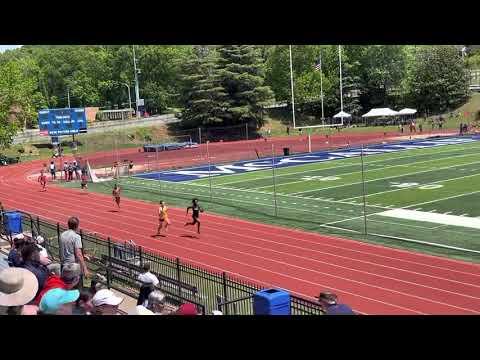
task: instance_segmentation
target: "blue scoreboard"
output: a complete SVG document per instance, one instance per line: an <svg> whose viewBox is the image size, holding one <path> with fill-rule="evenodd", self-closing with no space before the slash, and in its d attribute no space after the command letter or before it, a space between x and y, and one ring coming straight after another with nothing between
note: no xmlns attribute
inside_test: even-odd
<svg viewBox="0 0 480 360"><path fill-rule="evenodd" d="M56 137L64 135L74 135L80 133L87 133L87 122L84 108L65 108L61 109L46 109L38 111L38 115L40 134Z"/></svg>

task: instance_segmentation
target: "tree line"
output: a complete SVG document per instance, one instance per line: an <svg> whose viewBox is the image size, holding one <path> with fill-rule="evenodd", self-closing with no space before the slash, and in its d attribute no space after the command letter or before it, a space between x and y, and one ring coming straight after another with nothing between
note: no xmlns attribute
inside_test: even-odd
<svg viewBox="0 0 480 360"><path fill-rule="evenodd" d="M184 127L231 125L247 122L259 127L265 119L264 106L275 102L290 101L289 46L281 45L262 46L248 45L210 46L143 45L135 47L139 70L140 97L145 99L145 109L152 114L179 109ZM134 99L134 81L132 45L62 46L37 46L29 45L0 54L0 142L7 143L18 128L37 126L36 112L41 108L66 107L69 92L71 107L97 106L108 109L128 107L127 83ZM455 46L348 45L342 47L343 97L345 111L359 115L373 107L416 107L420 112L437 113L447 111L465 102L468 96L468 77L467 66L476 61L475 57L463 59ZM323 86L325 114L331 116L340 109L338 47L334 45L294 45L292 49L295 99L301 110L315 114L320 114L320 79ZM322 56L322 72L314 67Z"/></svg>

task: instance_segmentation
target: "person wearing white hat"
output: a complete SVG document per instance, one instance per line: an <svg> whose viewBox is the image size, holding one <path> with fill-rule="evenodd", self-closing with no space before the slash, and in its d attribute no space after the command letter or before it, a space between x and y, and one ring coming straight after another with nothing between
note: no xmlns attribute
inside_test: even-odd
<svg viewBox="0 0 480 360"><path fill-rule="evenodd" d="M94 313L96 315L114 315L118 314L118 306L122 303L124 299L115 295L111 290L107 289L98 290L92 299L92 303L95 308Z"/></svg>
<svg viewBox="0 0 480 360"><path fill-rule="evenodd" d="M38 290L38 281L35 275L28 270L21 268L7 268L0 272L0 307L6 308L6 314L17 315L26 314L27 308L23 307L33 299ZM35 313L33 312L27 312L30 313Z"/></svg>
<svg viewBox="0 0 480 360"><path fill-rule="evenodd" d="M155 315L154 313L143 306L141 305L137 305L137 306L130 311L129 311L128 315Z"/></svg>

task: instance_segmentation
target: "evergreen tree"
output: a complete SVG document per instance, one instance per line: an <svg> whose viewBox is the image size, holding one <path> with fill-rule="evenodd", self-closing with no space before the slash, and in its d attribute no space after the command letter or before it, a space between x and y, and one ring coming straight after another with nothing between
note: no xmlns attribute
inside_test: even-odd
<svg viewBox="0 0 480 360"><path fill-rule="evenodd" d="M254 123L258 129L263 125L263 107L271 103L274 97L270 87L264 85L265 77L265 72L264 65L261 59L261 55L255 46L245 45L230 45L218 47L219 56L217 61L222 85L227 94L228 108L224 118L224 125L235 125L243 123Z"/></svg>
<svg viewBox="0 0 480 360"><path fill-rule="evenodd" d="M184 63L182 80L183 82L183 100L185 109L182 114L182 127L188 127L209 126L222 125L227 114L225 110L228 104L224 101L226 94L222 86L215 60L215 52L204 48L196 48L193 56Z"/></svg>

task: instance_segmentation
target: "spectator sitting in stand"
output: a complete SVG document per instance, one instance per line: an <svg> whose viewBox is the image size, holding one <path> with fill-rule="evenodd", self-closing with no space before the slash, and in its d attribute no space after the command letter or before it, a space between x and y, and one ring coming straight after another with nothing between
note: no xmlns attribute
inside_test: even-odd
<svg viewBox="0 0 480 360"><path fill-rule="evenodd" d="M35 306L27 305L34 297L38 290L38 282L34 274L26 269L18 268L6 268L0 272L0 314L15 315L36 315L38 308Z"/></svg>
<svg viewBox="0 0 480 360"><path fill-rule="evenodd" d="M21 252L26 243L23 234L18 234L13 237L13 246L8 255L8 263L10 267L20 267L22 263Z"/></svg>
<svg viewBox="0 0 480 360"><path fill-rule="evenodd" d="M80 290L80 295L76 302L75 306L73 310L73 315L90 315L93 313L94 307L92 302L93 296L93 294L88 290L82 290L81 292Z"/></svg>
<svg viewBox="0 0 480 360"><path fill-rule="evenodd" d="M36 297L33 303L37 306L40 302L45 293L54 288L58 288L66 290L70 290L76 287L80 279L81 271L79 264L75 263L69 263L64 265L62 269L61 276L54 275L50 275L47 279L43 287L39 293Z"/></svg>
<svg viewBox="0 0 480 360"><path fill-rule="evenodd" d="M39 250L35 244L26 244L22 250L22 259L23 259L21 267L26 269L32 272L36 276L38 283L38 293L42 290L50 272L46 266L40 263L40 259Z"/></svg>
<svg viewBox="0 0 480 360"><path fill-rule="evenodd" d="M156 315L167 315L172 314L170 310L166 308L165 294L161 291L160 290L156 290L152 292L151 292L148 297L148 304L147 309L149 310Z"/></svg>
<svg viewBox="0 0 480 360"><path fill-rule="evenodd" d="M92 299L92 303L94 307L94 315L118 315L118 306L122 303L124 299L115 295L111 290L107 289L101 289L95 294Z"/></svg>
<svg viewBox="0 0 480 360"><path fill-rule="evenodd" d="M174 315L178 315L191 316L198 315L198 313L197 309L195 305L191 303L185 303L180 306L174 314Z"/></svg>
<svg viewBox="0 0 480 360"><path fill-rule="evenodd" d="M323 308L327 316L328 315L356 315L353 311L348 305L344 304L338 304L337 301L338 300L337 295L327 292L322 292L317 298L320 304Z"/></svg>
<svg viewBox="0 0 480 360"><path fill-rule="evenodd" d="M39 308L42 314L51 315L72 315L75 304L80 294L78 290L66 290L58 288L53 289L45 293L41 300Z"/></svg>

